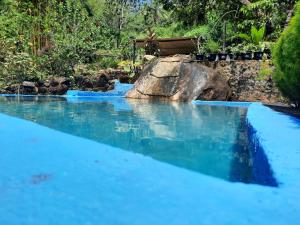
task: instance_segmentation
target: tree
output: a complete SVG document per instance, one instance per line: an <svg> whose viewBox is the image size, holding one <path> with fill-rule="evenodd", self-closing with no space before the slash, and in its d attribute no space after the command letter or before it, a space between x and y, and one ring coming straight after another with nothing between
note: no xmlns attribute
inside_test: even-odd
<svg viewBox="0 0 300 225"><path fill-rule="evenodd" d="M300 107L300 2L296 5L295 15L290 22L289 26L285 30L276 44L273 54L274 56L274 62L276 66L276 71L274 77L282 93L295 103L297 107Z"/></svg>
<svg viewBox="0 0 300 225"><path fill-rule="evenodd" d="M102 23L107 27L110 29L110 34L113 39L114 37L115 43L115 48L119 48L121 47L122 35L123 32L126 28L130 22L134 22L130 19L132 19L131 14L137 11L138 8L140 4L140 1L136 0L105 0L102 18Z"/></svg>
<svg viewBox="0 0 300 225"><path fill-rule="evenodd" d="M239 17L238 29L244 31L248 30L253 26L266 26L266 35L269 40L277 40L284 27L287 20L288 22L288 15L290 14L291 10L295 4L296 0L254 0L250 3L245 5L241 8L241 14Z"/></svg>

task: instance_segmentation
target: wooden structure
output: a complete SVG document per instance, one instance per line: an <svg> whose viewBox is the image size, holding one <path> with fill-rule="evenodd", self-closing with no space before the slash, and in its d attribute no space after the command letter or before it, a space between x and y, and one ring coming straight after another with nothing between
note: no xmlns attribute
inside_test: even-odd
<svg viewBox="0 0 300 225"><path fill-rule="evenodd" d="M197 49L197 38L190 38L186 37L188 38L170 38L154 39L148 40L150 39L138 39L134 41L135 47L140 48L145 48L146 54L153 55L164 56L168 56L178 54L189 54L195 52Z"/></svg>

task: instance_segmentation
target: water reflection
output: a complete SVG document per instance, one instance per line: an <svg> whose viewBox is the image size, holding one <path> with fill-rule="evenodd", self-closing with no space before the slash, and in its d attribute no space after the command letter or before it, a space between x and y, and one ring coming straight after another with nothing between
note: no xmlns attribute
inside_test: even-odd
<svg viewBox="0 0 300 225"><path fill-rule="evenodd" d="M143 154L158 160L191 170L233 181L252 182L251 173L252 166L247 147L247 141L244 124L246 112L246 108L236 108L209 106L197 106L192 104L155 102L136 100L128 100L120 98L106 98L102 99L90 98L84 98L38 97L0 97L0 112L33 121L48 127L68 133L97 141L130 151Z"/></svg>

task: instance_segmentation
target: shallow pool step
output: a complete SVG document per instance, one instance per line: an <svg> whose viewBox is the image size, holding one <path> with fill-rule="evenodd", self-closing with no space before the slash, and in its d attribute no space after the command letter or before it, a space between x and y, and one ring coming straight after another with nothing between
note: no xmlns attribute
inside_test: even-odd
<svg viewBox="0 0 300 225"><path fill-rule="evenodd" d="M127 92L131 89L133 88L133 84L123 84L119 82L116 82L115 85L115 89L111 91L105 92L99 92L87 91L73 90L69 90L66 95L69 97L125 97Z"/></svg>

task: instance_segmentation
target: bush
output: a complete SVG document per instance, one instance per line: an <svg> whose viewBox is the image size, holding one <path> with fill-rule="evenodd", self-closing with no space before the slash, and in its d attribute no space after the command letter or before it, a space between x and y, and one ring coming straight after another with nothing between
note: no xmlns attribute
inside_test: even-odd
<svg viewBox="0 0 300 225"><path fill-rule="evenodd" d="M220 51L220 47L219 43L212 40L208 40L205 44L205 48L207 52L212 53L218 53Z"/></svg>
<svg viewBox="0 0 300 225"><path fill-rule="evenodd" d="M0 83L3 84L14 84L19 85L24 81L37 81L43 78L45 75L43 71L40 67L42 63L40 61L36 60L31 56L27 53L15 53L7 52L7 53L4 59L0 64Z"/></svg>
<svg viewBox="0 0 300 225"><path fill-rule="evenodd" d="M118 67L118 63L115 58L111 57L104 57L99 60L99 64L100 68L104 69L111 68L116 68Z"/></svg>
<svg viewBox="0 0 300 225"><path fill-rule="evenodd" d="M276 67L276 71L274 75L274 78L277 83L279 88L285 96L289 98L291 101L295 102L298 107L300 107L300 1L296 7L295 15L292 19L289 25L283 33L273 49L273 53L274 61Z"/></svg>

